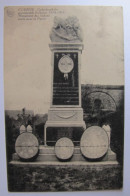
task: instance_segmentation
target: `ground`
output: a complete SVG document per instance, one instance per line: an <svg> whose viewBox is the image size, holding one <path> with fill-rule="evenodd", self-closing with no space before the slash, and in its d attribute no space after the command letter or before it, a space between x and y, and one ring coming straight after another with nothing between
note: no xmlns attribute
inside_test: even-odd
<svg viewBox="0 0 130 196"><path fill-rule="evenodd" d="M93 166L83 165L72 165L74 166L66 165L68 166L62 165L50 165L46 166L44 165L40 165L16 164L18 165L9 164L8 167L8 175L9 181L8 187L9 191L14 192L40 192L45 191L43 192L50 191L76 191L99 190L104 190L121 189L122 187L122 169L120 165L115 164L114 166L110 164Z"/></svg>

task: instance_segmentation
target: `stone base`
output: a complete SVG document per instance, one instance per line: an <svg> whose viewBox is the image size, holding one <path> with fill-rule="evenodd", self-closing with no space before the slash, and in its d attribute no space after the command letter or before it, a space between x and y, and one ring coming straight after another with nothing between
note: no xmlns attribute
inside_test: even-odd
<svg viewBox="0 0 130 196"><path fill-rule="evenodd" d="M110 149L108 149L108 151L104 158L104 162L106 160L107 162L107 160L111 161L115 161L116 159L116 153L115 153Z"/></svg>
<svg viewBox="0 0 130 196"><path fill-rule="evenodd" d="M46 123L46 127L84 127L82 128L86 129L86 126L84 121L83 120L83 109L79 107L75 108L50 108L48 112L48 121Z"/></svg>
<svg viewBox="0 0 130 196"><path fill-rule="evenodd" d="M54 147L42 146L40 146L39 149L39 154L37 158L36 158L34 162L54 162L58 164L59 164L60 161L57 158L54 151ZM86 160L83 156L80 151L80 147L76 147L74 148L74 152L73 156L70 161L69 161L66 163L73 162L83 162L94 163L96 162L91 162ZM110 150L108 150L107 154L102 158L103 159L97 162L101 162L112 161L118 162L116 160L116 154ZM14 162L15 161L20 161L20 160L17 154L15 153L14 153L12 158Z"/></svg>
<svg viewBox="0 0 130 196"><path fill-rule="evenodd" d="M47 143L47 134L48 128L53 128L52 132L56 132L56 127L58 131L58 128L72 128L72 126L74 131L74 127L78 128L82 128L80 129L84 130L86 129L86 125L84 121L83 120L83 109L80 107L75 107L71 108L67 107L65 108L61 107L53 108L53 107L49 109L48 114L48 119L44 127L44 145L48 144ZM59 132L58 135L60 135Z"/></svg>

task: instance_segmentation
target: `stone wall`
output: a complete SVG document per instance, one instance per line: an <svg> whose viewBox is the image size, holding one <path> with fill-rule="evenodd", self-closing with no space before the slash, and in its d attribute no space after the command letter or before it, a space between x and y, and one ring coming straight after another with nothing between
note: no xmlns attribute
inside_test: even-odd
<svg viewBox="0 0 130 196"><path fill-rule="evenodd" d="M124 86L94 85L82 85L82 105L84 112L84 119L87 127L95 125L101 126L106 123L110 125L111 129L111 141L110 146L111 144L111 148L117 155L117 159L122 165L123 161L123 156L124 136Z"/></svg>
<svg viewBox="0 0 130 196"><path fill-rule="evenodd" d="M85 110L86 107L90 108L91 111L91 107L94 107L89 105L94 104L94 98L96 99L100 99L103 105L103 109L109 111L107 110L117 111L122 109L124 104L124 86L105 85L104 85L82 85L82 106L85 112L89 111L90 110ZM87 103L88 102L90 103Z"/></svg>

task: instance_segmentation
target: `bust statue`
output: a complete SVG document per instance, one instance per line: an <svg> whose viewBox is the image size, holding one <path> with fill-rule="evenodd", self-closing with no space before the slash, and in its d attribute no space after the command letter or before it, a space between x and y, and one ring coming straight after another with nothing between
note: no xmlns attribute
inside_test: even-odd
<svg viewBox="0 0 130 196"><path fill-rule="evenodd" d="M50 37L51 41L54 42L82 42L82 31L78 21L77 17L76 17L72 16L74 17L69 17L65 19L64 19L57 17L54 18L54 24L51 30Z"/></svg>

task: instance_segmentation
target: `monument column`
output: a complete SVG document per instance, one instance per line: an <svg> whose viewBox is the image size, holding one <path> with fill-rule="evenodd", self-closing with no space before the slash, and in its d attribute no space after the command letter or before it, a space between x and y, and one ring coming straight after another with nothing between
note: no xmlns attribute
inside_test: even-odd
<svg viewBox="0 0 130 196"><path fill-rule="evenodd" d="M81 85L80 76L81 60L81 55L83 48L83 46L80 26L77 17L69 17L65 20L55 17L54 20L54 25L51 31L50 37L52 42L49 46L52 53L52 67L51 65L52 70L51 99L51 103L50 108L48 112L48 120L45 125L44 132L44 144L46 145L47 138L47 134L52 136L51 140L55 140L59 139L58 137L68 136L69 137L75 138L75 131L79 132L83 132L86 127L85 123L83 120L83 110L81 107Z"/></svg>

